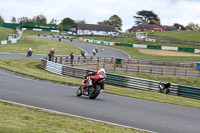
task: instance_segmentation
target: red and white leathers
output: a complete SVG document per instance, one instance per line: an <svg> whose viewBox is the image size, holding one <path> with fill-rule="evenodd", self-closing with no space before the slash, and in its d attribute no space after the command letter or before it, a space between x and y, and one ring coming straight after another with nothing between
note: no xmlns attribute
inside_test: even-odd
<svg viewBox="0 0 200 133"><path fill-rule="evenodd" d="M93 72L88 73L87 75L88 85L92 85L92 81L94 80L95 82L95 78L96 79L101 75L106 72L105 71L102 67L100 70Z"/></svg>

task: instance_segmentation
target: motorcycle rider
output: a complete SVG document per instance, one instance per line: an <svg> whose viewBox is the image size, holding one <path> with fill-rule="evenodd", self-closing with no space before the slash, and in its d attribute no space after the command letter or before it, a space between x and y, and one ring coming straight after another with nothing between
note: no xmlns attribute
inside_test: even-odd
<svg viewBox="0 0 200 133"><path fill-rule="evenodd" d="M86 78L88 82L88 86L92 86L92 80L93 80L99 77L100 75L105 76L106 73L104 68L102 68L97 71L88 73L86 77L84 78Z"/></svg>
<svg viewBox="0 0 200 133"><path fill-rule="evenodd" d="M29 48L27 54L27 58L30 54L30 58L32 55L32 48Z"/></svg>

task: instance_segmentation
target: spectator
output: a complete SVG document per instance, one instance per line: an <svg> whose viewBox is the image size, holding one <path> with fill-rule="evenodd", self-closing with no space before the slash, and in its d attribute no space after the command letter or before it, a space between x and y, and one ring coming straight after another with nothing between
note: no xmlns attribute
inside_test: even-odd
<svg viewBox="0 0 200 133"><path fill-rule="evenodd" d="M59 42L61 42L61 38L59 36Z"/></svg>
<svg viewBox="0 0 200 133"><path fill-rule="evenodd" d="M73 52L71 52L70 56L71 64L72 68L73 66L73 62L74 56Z"/></svg>
<svg viewBox="0 0 200 133"><path fill-rule="evenodd" d="M81 54L83 58L84 57L86 56L86 52L83 50L81 50Z"/></svg>
<svg viewBox="0 0 200 133"><path fill-rule="evenodd" d="M40 34L38 34L38 37L40 37Z"/></svg>

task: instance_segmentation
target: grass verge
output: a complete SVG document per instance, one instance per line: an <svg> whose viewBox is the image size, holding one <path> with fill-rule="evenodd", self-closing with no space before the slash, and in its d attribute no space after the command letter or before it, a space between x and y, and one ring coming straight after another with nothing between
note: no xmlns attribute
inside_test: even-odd
<svg viewBox="0 0 200 133"><path fill-rule="evenodd" d="M138 44L143 44L157 46L167 46L180 47L189 48L200 49L200 46L196 46L183 44L178 44L166 43L154 42L156 43L152 42L142 41L143 42L139 41L135 40L136 39L128 38L117 38L101 37L83 37L81 38L90 39L99 40L113 42L129 43Z"/></svg>
<svg viewBox="0 0 200 133"><path fill-rule="evenodd" d="M9 28L1 27L0 28L0 40L8 40L8 35L11 34L15 34L15 30Z"/></svg>
<svg viewBox="0 0 200 133"><path fill-rule="evenodd" d="M0 45L0 52L4 52L19 53L26 53L29 47L33 49L33 54L48 54L48 53L52 47L55 49L55 54L58 55L68 55L73 51L75 55L80 55L80 53L81 49L77 47L64 43L51 40L38 37L33 36L31 35L35 35L39 33L41 34L50 33L52 32L40 32L28 31L24 31L22 38L20 43L4 45Z"/></svg>
<svg viewBox="0 0 200 133"><path fill-rule="evenodd" d="M161 39L172 40L183 41L187 41L200 42L200 37L199 39L200 33L199 31L185 31L181 30L183 31L175 31L159 32L148 32L148 36L151 38ZM123 34L122 35L132 36L136 36L136 34L134 31L133 33L129 33Z"/></svg>
<svg viewBox="0 0 200 133"><path fill-rule="evenodd" d="M54 114L49 112L45 112L38 109L33 109L25 107L18 106L8 103L4 102L0 102L0 132L3 133L56 133L103 133L135 133L141 133L144 131L139 131L127 128L120 127L107 124L103 123L86 120L79 118L63 115Z"/></svg>
<svg viewBox="0 0 200 133"><path fill-rule="evenodd" d="M40 60L26 59L2 59L1 58L0 67L3 68L16 72L21 73L26 75L35 77L39 79L48 80L64 83L76 85L80 85L82 80L70 77L66 77L54 74L41 69L40 68ZM159 93L145 91L132 89L122 88L114 86L106 85L106 89L105 92L108 93L123 96L128 97L141 99L154 101L159 102L172 104L177 105L185 106L189 107L200 108L200 104L199 100L191 99L177 96L167 95ZM23 69L23 70L21 69L22 67Z"/></svg>

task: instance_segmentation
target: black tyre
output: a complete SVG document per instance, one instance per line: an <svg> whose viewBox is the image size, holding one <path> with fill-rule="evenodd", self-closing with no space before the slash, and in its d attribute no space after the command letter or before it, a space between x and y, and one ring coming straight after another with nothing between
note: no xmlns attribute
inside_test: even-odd
<svg viewBox="0 0 200 133"><path fill-rule="evenodd" d="M82 91L81 86L80 86L76 93L76 95L80 97L82 95Z"/></svg>
<svg viewBox="0 0 200 133"><path fill-rule="evenodd" d="M166 87L163 91L164 94L168 94L170 90L167 88Z"/></svg>
<svg viewBox="0 0 200 133"><path fill-rule="evenodd" d="M89 98L91 99L95 99L100 93L101 89L100 85L96 85L96 88L93 88L96 90L89 92Z"/></svg>

